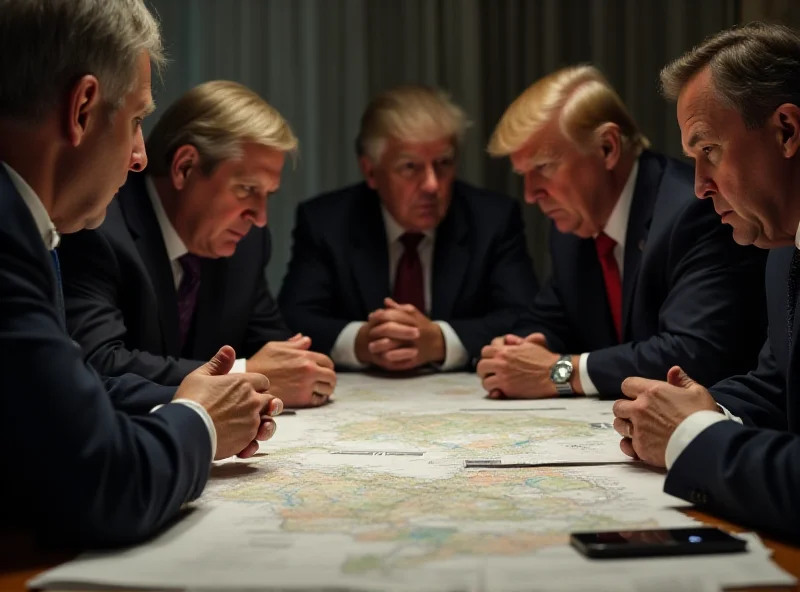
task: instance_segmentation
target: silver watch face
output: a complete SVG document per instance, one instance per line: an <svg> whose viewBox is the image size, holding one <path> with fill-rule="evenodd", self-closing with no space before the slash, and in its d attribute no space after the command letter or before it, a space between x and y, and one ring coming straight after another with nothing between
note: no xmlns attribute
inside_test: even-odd
<svg viewBox="0 0 800 592"><path fill-rule="evenodd" d="M551 369L551 378L554 383L559 384L564 384L568 382L571 377L573 369L571 363L567 361L557 361Z"/></svg>

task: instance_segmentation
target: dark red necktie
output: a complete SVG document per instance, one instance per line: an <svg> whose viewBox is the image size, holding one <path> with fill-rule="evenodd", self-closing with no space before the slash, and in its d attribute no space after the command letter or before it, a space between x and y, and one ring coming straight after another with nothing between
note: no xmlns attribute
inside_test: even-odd
<svg viewBox="0 0 800 592"><path fill-rule="evenodd" d="M622 293L621 276L618 264L614 255L614 247L618 244L614 240L604 233L600 233L595 239L595 243L599 259L603 273L607 296L618 339L621 343L622 339Z"/></svg>
<svg viewBox="0 0 800 592"><path fill-rule="evenodd" d="M413 304L421 313L426 314L424 295L424 283L422 266L418 251L418 247L425 234L407 232L399 238L404 247L404 251L399 261L395 278L393 298L400 304Z"/></svg>

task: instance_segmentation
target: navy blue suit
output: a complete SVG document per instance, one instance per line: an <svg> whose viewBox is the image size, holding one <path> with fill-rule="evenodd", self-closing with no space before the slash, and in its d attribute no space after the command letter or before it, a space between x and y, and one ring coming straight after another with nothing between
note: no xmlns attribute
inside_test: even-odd
<svg viewBox="0 0 800 592"><path fill-rule="evenodd" d="M306 201L298 206L291 261L279 298L280 307L290 327L312 337L313 348L328 355L342 329L351 321L365 321L369 313L384 306L384 298L390 296L389 263L386 233L378 195L365 182ZM473 360L479 357L481 348L497 335L510 331L515 321L535 296L538 285L524 242L524 233L519 205L508 197L455 181L449 211L436 230L431 280L432 320L449 322Z"/></svg>
<svg viewBox="0 0 800 592"><path fill-rule="evenodd" d="M523 336L536 331L544 333L552 351L570 354L589 352L588 375L602 396L619 397L622 380L631 375L664 380L670 367L676 364L705 386L754 366L765 331L763 276L766 253L755 248L735 245L730 228L720 223L710 200L698 200L693 193L693 170L685 164L645 150L641 157L631 206L625 243L622 294L622 344L616 336L594 239L584 239L551 229L552 276L537 296L533 308L518 324L514 332Z"/></svg>
<svg viewBox="0 0 800 592"><path fill-rule="evenodd" d="M665 485L666 492L689 501L736 522L796 541L800 540L800 409L800 348L796 347L800 336L800 315L795 311L792 350L788 345L787 279L794 247L771 250L766 268L767 310L769 323L768 338L761 351L757 368L746 374L732 377L718 383L709 390L717 401L743 420L744 426L732 421L719 422L704 430L680 455L669 472Z"/></svg>
<svg viewBox="0 0 800 592"><path fill-rule="evenodd" d="M176 389L156 385L132 375L104 381L83 361L80 350L62 327L57 306L57 279L51 260L30 212L4 170L0 167L0 380L0 473L4 480L0 492L0 524L30 527L52 542L98 546L134 543L154 534L178 514L182 504L201 495L212 461L208 432L202 419L193 409L177 404L166 405L154 413L148 413L155 405L171 401Z"/></svg>
<svg viewBox="0 0 800 592"><path fill-rule="evenodd" d="M68 327L72 336L83 348L87 361L102 374L112 376L130 372L162 384L177 385L190 372L212 357L222 345L231 345L239 358L253 356L266 342L287 340L290 334L269 291L265 273L271 250L270 232L265 228L254 228L239 242L233 257L203 260L197 306L185 345L180 345L177 297L173 274L160 228L141 173L130 173L127 182L109 208L105 222L97 230L88 230L63 237L60 249Z"/></svg>

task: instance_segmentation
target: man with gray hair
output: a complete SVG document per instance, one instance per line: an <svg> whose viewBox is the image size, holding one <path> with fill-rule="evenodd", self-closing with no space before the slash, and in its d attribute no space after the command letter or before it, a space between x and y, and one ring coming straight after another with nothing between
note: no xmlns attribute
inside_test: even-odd
<svg viewBox="0 0 800 592"><path fill-rule="evenodd" d="M97 226L129 170L141 171L147 164L140 123L152 109L150 66L164 63L158 25L141 0L0 0L0 340L0 471L5 479L0 496L0 524L32 530L54 543L99 546L134 543L153 535L175 517L184 503L199 496L205 485L212 459L234 455L251 456L275 430L271 416L279 413L283 405L267 393L269 381L259 374L226 375L236 355L228 345L175 388L161 387L133 375L103 380L82 361L80 349L67 336L57 252L59 235Z"/></svg>
<svg viewBox="0 0 800 592"><path fill-rule="evenodd" d="M356 146L364 182L311 200L298 206L291 263L278 301L289 326L310 336L319 352L329 353L339 368L359 369L376 366L393 372L431 365L442 370L461 369L474 364L483 345L499 331L507 331L532 300L538 287L525 245L519 205L507 197L476 188L455 180L456 157L466 124L463 111L438 90L419 86L403 86L387 91L371 102L363 116Z"/></svg>
<svg viewBox="0 0 800 592"><path fill-rule="evenodd" d="M676 101L684 151L695 160L695 190L698 198L711 200L737 242L770 249L766 270L768 337L761 352L756 370L726 379L706 390L677 366L671 368L665 382L630 377L623 384L623 392L629 399L615 402L615 428L623 437L621 448L626 454L669 470L664 490L739 523L794 540L800 540L800 370L798 294L800 287L800 46L800 35L784 26L755 24L720 32L665 68L660 75L665 96Z"/></svg>

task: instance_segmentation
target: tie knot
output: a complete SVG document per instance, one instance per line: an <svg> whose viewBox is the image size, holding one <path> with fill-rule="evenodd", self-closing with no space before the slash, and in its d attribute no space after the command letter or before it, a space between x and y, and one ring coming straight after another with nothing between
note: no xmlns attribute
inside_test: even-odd
<svg viewBox="0 0 800 592"><path fill-rule="evenodd" d="M407 232L400 236L399 240L403 244L406 251L416 250L421 241L423 240L425 235L422 233Z"/></svg>
<svg viewBox="0 0 800 592"><path fill-rule="evenodd" d="M193 278L198 278L200 274L201 257L190 253L188 253L178 258L178 260L186 276Z"/></svg>
<svg viewBox="0 0 800 592"><path fill-rule="evenodd" d="M599 257L606 258L613 255L613 250L616 245L616 241L603 232L601 232L595 239L596 247Z"/></svg>

